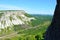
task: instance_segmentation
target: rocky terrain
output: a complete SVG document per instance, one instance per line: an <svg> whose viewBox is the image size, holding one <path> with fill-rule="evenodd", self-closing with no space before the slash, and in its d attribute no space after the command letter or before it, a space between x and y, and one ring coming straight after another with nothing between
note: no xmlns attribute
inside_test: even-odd
<svg viewBox="0 0 60 40"><path fill-rule="evenodd" d="M3 11L0 11L1 16L0 17L0 32L2 28L3 29L9 27L10 28L15 25L25 25L23 24L28 25L30 25L28 24L32 21L30 20L35 20L35 18L34 17L30 17L26 16L27 13L25 11L21 10L7 10Z"/></svg>

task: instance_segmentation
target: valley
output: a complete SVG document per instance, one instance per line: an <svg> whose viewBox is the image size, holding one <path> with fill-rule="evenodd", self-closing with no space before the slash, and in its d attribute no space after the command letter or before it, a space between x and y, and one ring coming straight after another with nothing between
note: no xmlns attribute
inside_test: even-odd
<svg viewBox="0 0 60 40"><path fill-rule="evenodd" d="M43 15L35 14L37 15L33 14L29 14L24 11L20 10L7 10L5 11L0 11L1 16L0 17L0 40L38 40L36 39L43 40L44 39L43 36L45 33L45 32L50 24L52 19L52 16L50 15ZM2 13L3 13L3 14L2 15ZM37 37L36 38L36 36L37 36Z"/></svg>

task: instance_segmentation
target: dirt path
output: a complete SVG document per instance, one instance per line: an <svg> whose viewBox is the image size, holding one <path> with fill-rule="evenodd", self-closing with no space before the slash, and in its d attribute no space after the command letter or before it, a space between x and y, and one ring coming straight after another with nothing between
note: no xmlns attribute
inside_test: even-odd
<svg viewBox="0 0 60 40"><path fill-rule="evenodd" d="M6 38L10 38L16 36L18 32L13 32L13 33L6 35L0 37L0 39ZM31 27L27 28L21 31L23 31L28 30L32 28L38 28L36 27Z"/></svg>
<svg viewBox="0 0 60 40"><path fill-rule="evenodd" d="M8 35L2 36L1 35L0 39L6 38L10 38L16 36L18 32L14 32ZM37 25L39 26L32 27L27 28L21 31L23 31L28 30L32 28L34 29L38 27L41 28L39 27L41 25ZM43 26L42 24L41 26Z"/></svg>
<svg viewBox="0 0 60 40"><path fill-rule="evenodd" d="M0 38L8 38L13 37L17 35L17 32L15 32L8 35L2 36Z"/></svg>

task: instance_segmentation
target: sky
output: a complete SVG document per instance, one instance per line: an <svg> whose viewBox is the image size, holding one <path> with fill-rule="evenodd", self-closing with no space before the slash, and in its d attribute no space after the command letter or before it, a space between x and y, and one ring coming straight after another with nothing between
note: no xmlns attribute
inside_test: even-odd
<svg viewBox="0 0 60 40"><path fill-rule="evenodd" d="M42 14L47 15L45 14L52 15L54 14L55 7L56 5L56 0L0 0L0 10L23 10L30 14Z"/></svg>

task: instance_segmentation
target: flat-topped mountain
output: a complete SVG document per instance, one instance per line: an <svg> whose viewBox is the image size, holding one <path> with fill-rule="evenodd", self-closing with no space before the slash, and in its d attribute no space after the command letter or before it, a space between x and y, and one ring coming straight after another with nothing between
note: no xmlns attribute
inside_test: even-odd
<svg viewBox="0 0 60 40"><path fill-rule="evenodd" d="M31 20L36 20L34 19L36 18L32 17L23 10L1 10L0 13L0 31L2 27L3 30L4 28L11 27L15 25L21 25L25 24L26 25L30 25Z"/></svg>

